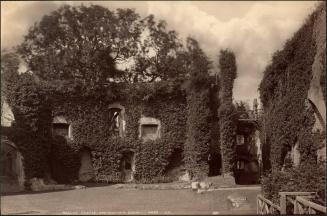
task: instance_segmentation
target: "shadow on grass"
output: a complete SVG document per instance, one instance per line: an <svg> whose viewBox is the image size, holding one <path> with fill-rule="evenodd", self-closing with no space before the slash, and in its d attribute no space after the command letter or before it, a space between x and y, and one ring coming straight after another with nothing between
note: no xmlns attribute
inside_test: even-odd
<svg viewBox="0 0 327 216"><path fill-rule="evenodd" d="M55 192L59 192L75 190L83 190L88 188L103 187L115 185L117 183L102 183L88 182L86 183L81 183L71 184L71 186L76 186L80 185L85 186L85 188L79 189L72 188L62 189L53 190L35 191L26 191L28 190L17 192L1 192L1 196L7 196L20 195L35 194L39 194Z"/></svg>

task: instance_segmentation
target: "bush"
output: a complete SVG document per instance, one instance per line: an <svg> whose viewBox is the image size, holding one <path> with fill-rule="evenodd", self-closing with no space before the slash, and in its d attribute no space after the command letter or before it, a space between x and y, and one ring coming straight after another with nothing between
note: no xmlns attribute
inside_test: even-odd
<svg viewBox="0 0 327 216"><path fill-rule="evenodd" d="M325 164L303 164L298 167L291 168L284 171L274 171L265 175L262 179L262 190L263 194L266 198L271 200L275 203L279 204L279 197L278 193L282 191L293 192L317 192L321 200L325 201Z"/></svg>

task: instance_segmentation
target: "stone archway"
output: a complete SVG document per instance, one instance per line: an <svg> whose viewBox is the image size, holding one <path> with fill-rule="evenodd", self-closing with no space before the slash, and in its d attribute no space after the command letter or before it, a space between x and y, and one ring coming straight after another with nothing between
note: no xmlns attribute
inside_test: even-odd
<svg viewBox="0 0 327 216"><path fill-rule="evenodd" d="M316 120L313 130L313 132L320 132L321 134L325 134L326 122L325 117L326 119L325 113L320 111L325 110L325 107L323 110L321 107L317 107L314 102L310 99L307 99L308 102L312 108L314 112ZM325 139L321 142L324 144L323 146L318 148L317 153L317 159L321 161L326 161L326 139L324 138Z"/></svg>
<svg viewBox="0 0 327 216"><path fill-rule="evenodd" d="M21 154L18 150L14 143L13 143L7 139L8 138L2 136L1 139L1 192L17 192L22 191L24 190L24 186L25 178L23 164L23 158Z"/></svg>
<svg viewBox="0 0 327 216"><path fill-rule="evenodd" d="M313 102L312 100L308 99L308 101L314 111L316 119L315 129L319 129L323 132L325 132L325 129L326 125L325 120L322 114L317 107ZM318 126L317 124L318 122Z"/></svg>

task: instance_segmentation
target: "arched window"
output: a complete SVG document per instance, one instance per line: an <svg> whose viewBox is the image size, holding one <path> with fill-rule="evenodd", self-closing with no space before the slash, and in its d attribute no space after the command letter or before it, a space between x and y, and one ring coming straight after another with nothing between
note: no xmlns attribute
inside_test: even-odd
<svg viewBox="0 0 327 216"><path fill-rule="evenodd" d="M109 112L108 119L110 126L110 133L111 133L116 136L124 137L125 129L125 108L121 105L118 103L114 103L109 105Z"/></svg>
<svg viewBox="0 0 327 216"><path fill-rule="evenodd" d="M308 102L311 106L314 111L315 114L320 124L320 126L322 130L322 132L325 132L325 124L326 124L323 117L319 111L316 105L309 99L307 99Z"/></svg>
<svg viewBox="0 0 327 216"><path fill-rule="evenodd" d="M110 129L113 134L119 136L120 134L120 129L122 124L121 109L117 108L110 108L109 111L109 115Z"/></svg>

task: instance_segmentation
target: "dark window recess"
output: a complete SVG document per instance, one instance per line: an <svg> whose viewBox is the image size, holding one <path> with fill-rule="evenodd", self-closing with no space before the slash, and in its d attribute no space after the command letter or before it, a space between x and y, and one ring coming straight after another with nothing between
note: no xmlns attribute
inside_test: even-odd
<svg viewBox="0 0 327 216"><path fill-rule="evenodd" d="M244 169L244 161L237 161L237 169L242 170Z"/></svg>
<svg viewBox="0 0 327 216"><path fill-rule="evenodd" d="M53 124L53 134L56 135L62 136L64 137L68 137L69 135L69 124L57 123L55 124Z"/></svg>
<svg viewBox="0 0 327 216"><path fill-rule="evenodd" d="M236 139L237 137L237 145L244 145L245 141L245 136L241 135L237 135Z"/></svg>
<svg viewBox="0 0 327 216"><path fill-rule="evenodd" d="M143 139L156 139L157 137L157 135L158 125L154 124L145 124L147 125L142 125L141 128L141 135Z"/></svg>
<svg viewBox="0 0 327 216"><path fill-rule="evenodd" d="M112 132L113 130L114 134L118 135L119 134L120 124L120 116L121 110L117 108L111 108L109 112L109 118L111 130Z"/></svg>
<svg viewBox="0 0 327 216"><path fill-rule="evenodd" d="M131 165L130 161L125 161L125 169L127 170L131 170L132 168L131 169Z"/></svg>

